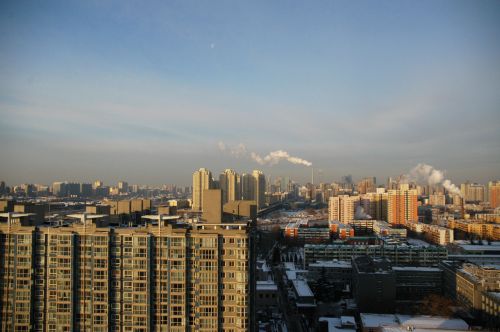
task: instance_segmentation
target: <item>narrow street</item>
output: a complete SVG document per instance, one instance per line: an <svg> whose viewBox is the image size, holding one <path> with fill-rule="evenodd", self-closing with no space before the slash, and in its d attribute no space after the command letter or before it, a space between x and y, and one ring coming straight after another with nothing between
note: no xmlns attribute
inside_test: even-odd
<svg viewBox="0 0 500 332"><path fill-rule="evenodd" d="M272 269L275 280L278 286L279 302L280 310L283 314L284 319L286 323L288 330L292 332L304 332L301 321L300 317L295 306L288 299L288 290L287 286L283 283L283 274L280 267L273 266Z"/></svg>

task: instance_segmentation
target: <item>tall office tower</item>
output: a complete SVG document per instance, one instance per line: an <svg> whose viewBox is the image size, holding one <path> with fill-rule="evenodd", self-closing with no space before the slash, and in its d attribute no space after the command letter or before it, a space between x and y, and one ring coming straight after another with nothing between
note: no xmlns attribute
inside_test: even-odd
<svg viewBox="0 0 500 332"><path fill-rule="evenodd" d="M444 194L440 193L435 193L437 194L433 194L429 195L429 205L436 206L445 206L446 204L446 198Z"/></svg>
<svg viewBox="0 0 500 332"><path fill-rule="evenodd" d="M123 181L119 181L118 184L118 189L120 193L128 193L129 189L129 187L128 182Z"/></svg>
<svg viewBox="0 0 500 332"><path fill-rule="evenodd" d="M483 202L485 199L485 186L480 184L475 183L471 183L467 181L467 182L461 184L461 192L463 197L466 202Z"/></svg>
<svg viewBox="0 0 500 332"><path fill-rule="evenodd" d="M254 192L255 196L254 199L256 202L258 211L259 210L263 208L264 208L265 203L265 199L266 181L265 176L263 172L258 170L253 170L252 175L254 179L254 186L255 190Z"/></svg>
<svg viewBox="0 0 500 332"><path fill-rule="evenodd" d="M409 186L407 184L406 186L402 184L398 190L388 190L388 201L387 205L388 209L387 221L392 225L405 225L407 221L418 222L417 199L418 197L416 189L409 189Z"/></svg>
<svg viewBox="0 0 500 332"><path fill-rule="evenodd" d="M67 196L78 196L81 194L80 189L80 183L68 182L70 183L66 183L67 192Z"/></svg>
<svg viewBox="0 0 500 332"><path fill-rule="evenodd" d="M491 209L492 208L496 208L500 206L500 181L490 181L488 185L489 199Z"/></svg>
<svg viewBox="0 0 500 332"><path fill-rule="evenodd" d="M398 180L391 177L389 177L387 181L387 185L386 189L389 190L393 190L398 189Z"/></svg>
<svg viewBox="0 0 500 332"><path fill-rule="evenodd" d="M0 222L0 261L2 265L0 272L0 327L2 331L192 331L247 331L251 329L253 274L253 253L251 249L251 230L248 223L183 224L171 221L172 216L150 216L157 223L135 228L118 228L102 227L85 217L82 223L75 223L68 227L38 227Z"/></svg>
<svg viewBox="0 0 500 332"><path fill-rule="evenodd" d="M212 173L208 170L204 168L201 168L193 173L193 186L192 207L193 211L201 211L203 203L203 190L208 189L213 189L213 184Z"/></svg>
<svg viewBox="0 0 500 332"><path fill-rule="evenodd" d="M244 200L255 200L255 184L254 177L250 174L243 173L241 176L241 199Z"/></svg>
<svg viewBox="0 0 500 332"><path fill-rule="evenodd" d="M95 180L92 185L94 190L96 189L104 186L103 181L99 180Z"/></svg>
<svg viewBox="0 0 500 332"><path fill-rule="evenodd" d="M354 220L356 208L360 205L360 196L337 195L339 196L331 197L329 199L329 220L334 221L340 221L344 223Z"/></svg>
<svg viewBox="0 0 500 332"><path fill-rule="evenodd" d="M228 203L226 202L232 201L239 200L241 196L240 189L241 191L240 176L234 170L230 169L226 169L223 173L220 174L219 179L219 184L222 191L222 200L223 204Z"/></svg>
<svg viewBox="0 0 500 332"><path fill-rule="evenodd" d="M357 187L358 192L361 194L371 193L376 191L376 178L374 177L366 177L368 178L364 178L358 182Z"/></svg>
<svg viewBox="0 0 500 332"><path fill-rule="evenodd" d="M388 194L384 188L377 188L375 193L367 194L369 198L370 202L370 212L369 212L373 219L387 221L388 219L387 215L388 209Z"/></svg>
<svg viewBox="0 0 500 332"><path fill-rule="evenodd" d="M83 197L88 197L92 196L92 184L88 183L81 183L80 186L80 195Z"/></svg>
<svg viewBox="0 0 500 332"><path fill-rule="evenodd" d="M293 186L292 182L291 182L289 177L284 177L282 181L281 187L281 191L284 192L293 192Z"/></svg>
<svg viewBox="0 0 500 332"><path fill-rule="evenodd" d="M54 196L63 197L67 196L67 184L64 182L54 182L52 185L52 193Z"/></svg>

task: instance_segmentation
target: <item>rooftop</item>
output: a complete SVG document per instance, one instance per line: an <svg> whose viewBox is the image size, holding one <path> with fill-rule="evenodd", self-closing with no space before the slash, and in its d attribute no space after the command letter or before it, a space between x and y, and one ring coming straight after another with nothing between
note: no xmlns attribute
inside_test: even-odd
<svg viewBox="0 0 500 332"><path fill-rule="evenodd" d="M277 291L278 289L278 288L275 282L271 280L266 280L268 281L257 281L256 283L256 287L257 291Z"/></svg>
<svg viewBox="0 0 500 332"><path fill-rule="evenodd" d="M351 322L355 323L354 317L346 316L342 316L341 318L333 317L321 317L319 318L319 322L327 322L328 324L328 331L331 332L354 332L356 331L355 324L347 324ZM348 327L351 326L352 328Z"/></svg>
<svg viewBox="0 0 500 332"><path fill-rule="evenodd" d="M298 279L292 281L293 284L297 294L300 297L314 297L314 295L311 290L306 281Z"/></svg>
<svg viewBox="0 0 500 332"><path fill-rule="evenodd" d="M351 262L349 261L334 260L330 261L318 261L314 263L310 263L309 266L310 267L328 267L332 268L336 267L343 268L351 268L352 266Z"/></svg>
<svg viewBox="0 0 500 332"><path fill-rule="evenodd" d="M361 313L360 315L363 327L366 328L384 327L383 331L393 331L398 332L402 330L405 332L407 327L413 327L415 331L452 331L465 331L469 329L469 327L467 323L461 319L436 316L414 316L394 314L373 314Z"/></svg>
<svg viewBox="0 0 500 332"><path fill-rule="evenodd" d="M440 272L441 270L441 269L433 267L418 267L406 266L403 266L399 267L393 267L392 269L395 271L416 271L435 272Z"/></svg>

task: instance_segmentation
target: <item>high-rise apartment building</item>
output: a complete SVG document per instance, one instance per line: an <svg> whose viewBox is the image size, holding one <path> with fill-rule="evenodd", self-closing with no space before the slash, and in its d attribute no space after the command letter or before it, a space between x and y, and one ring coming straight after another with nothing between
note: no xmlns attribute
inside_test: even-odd
<svg viewBox="0 0 500 332"><path fill-rule="evenodd" d="M417 191L414 189L409 189L408 186L401 185L399 190L388 190L388 201L387 205L388 209L388 215L387 221L392 225L404 225L407 221L418 222L418 216Z"/></svg>
<svg viewBox="0 0 500 332"><path fill-rule="evenodd" d="M119 181L118 184L118 189L119 193L128 193L129 191L129 187L128 182L123 181Z"/></svg>
<svg viewBox="0 0 500 332"><path fill-rule="evenodd" d="M467 182L462 184L461 185L461 192L463 197L466 202L483 202L485 199L485 186L480 184Z"/></svg>
<svg viewBox="0 0 500 332"><path fill-rule="evenodd" d="M355 216L356 209L360 204L360 197L358 196L339 195L337 196L329 198L329 221L341 221L342 223L346 223L352 220L354 220Z"/></svg>
<svg viewBox="0 0 500 332"><path fill-rule="evenodd" d="M250 228L247 223L186 224L173 221L177 217L151 216L156 222L141 227L127 228L100 227L89 218L68 227L38 227L0 222L0 330L5 331L187 331L250 331L252 301L250 296L252 259Z"/></svg>
<svg viewBox="0 0 500 332"><path fill-rule="evenodd" d="M445 206L446 204L446 198L444 194L440 193L436 193L434 194L430 194L429 197L429 205L436 206Z"/></svg>
<svg viewBox="0 0 500 332"><path fill-rule="evenodd" d="M265 199L266 181L264 173L258 170L255 170L250 174L243 173L241 176L241 200L252 200L256 202L258 211L259 210L265 207Z"/></svg>
<svg viewBox="0 0 500 332"><path fill-rule="evenodd" d="M372 193L376 191L376 178L374 177L366 177L368 178L364 178L357 183L357 189L360 194Z"/></svg>
<svg viewBox="0 0 500 332"><path fill-rule="evenodd" d="M244 200L255 200L255 183L254 178L251 174L243 173L241 176L241 199Z"/></svg>
<svg viewBox="0 0 500 332"><path fill-rule="evenodd" d="M370 208L368 212L373 219L387 221L388 219L387 215L388 195L384 188L376 188L376 192L367 194L370 204Z"/></svg>
<svg viewBox="0 0 500 332"><path fill-rule="evenodd" d="M220 174L219 179L219 184L222 191L222 200L224 204L230 201L235 201L240 199L241 195L241 188L240 177L238 173L231 169L227 169L222 173Z"/></svg>
<svg viewBox="0 0 500 332"><path fill-rule="evenodd" d="M254 179L254 195L255 195L253 200L255 200L257 205L258 210L263 209L265 205L265 201L266 181L265 176L263 172L258 170L253 170L252 175Z"/></svg>
<svg viewBox="0 0 500 332"><path fill-rule="evenodd" d="M67 190L66 183L64 182L54 182L52 185L52 193L54 196L63 197L67 195Z"/></svg>
<svg viewBox="0 0 500 332"><path fill-rule="evenodd" d="M192 207L193 211L201 211L203 203L203 191L206 189L213 189L213 183L212 174L209 170L204 168L201 168L193 173L193 192Z"/></svg>
<svg viewBox="0 0 500 332"><path fill-rule="evenodd" d="M490 206L493 208L496 208L500 206L500 181L490 181L488 185L489 197Z"/></svg>

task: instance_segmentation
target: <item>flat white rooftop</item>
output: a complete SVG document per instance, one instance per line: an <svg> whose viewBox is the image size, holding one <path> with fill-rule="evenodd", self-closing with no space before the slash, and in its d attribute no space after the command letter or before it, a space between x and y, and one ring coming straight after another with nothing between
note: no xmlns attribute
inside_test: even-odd
<svg viewBox="0 0 500 332"><path fill-rule="evenodd" d="M421 331L425 330L432 331L466 331L470 328L467 323L461 319L436 316L416 316L393 314L374 314L360 313L363 328L369 328L384 327L384 331L390 332L395 331L396 332L402 330L406 331L408 326L414 328L414 331Z"/></svg>
<svg viewBox="0 0 500 332"><path fill-rule="evenodd" d="M440 272L441 270L441 269L434 267L413 267L405 266L403 267L393 267L391 268L395 271L416 271L435 272Z"/></svg>
<svg viewBox="0 0 500 332"><path fill-rule="evenodd" d="M277 285L272 280L270 281L257 281L256 286L257 291L277 291L278 289Z"/></svg>
<svg viewBox="0 0 500 332"><path fill-rule="evenodd" d="M308 285L306 281L298 279L292 281L293 284L297 294L300 297L312 297L314 296L313 293Z"/></svg>
<svg viewBox="0 0 500 332"><path fill-rule="evenodd" d="M314 263L310 263L308 267L316 267L335 268L352 268L352 264L348 261L335 260L331 261L318 261Z"/></svg>

